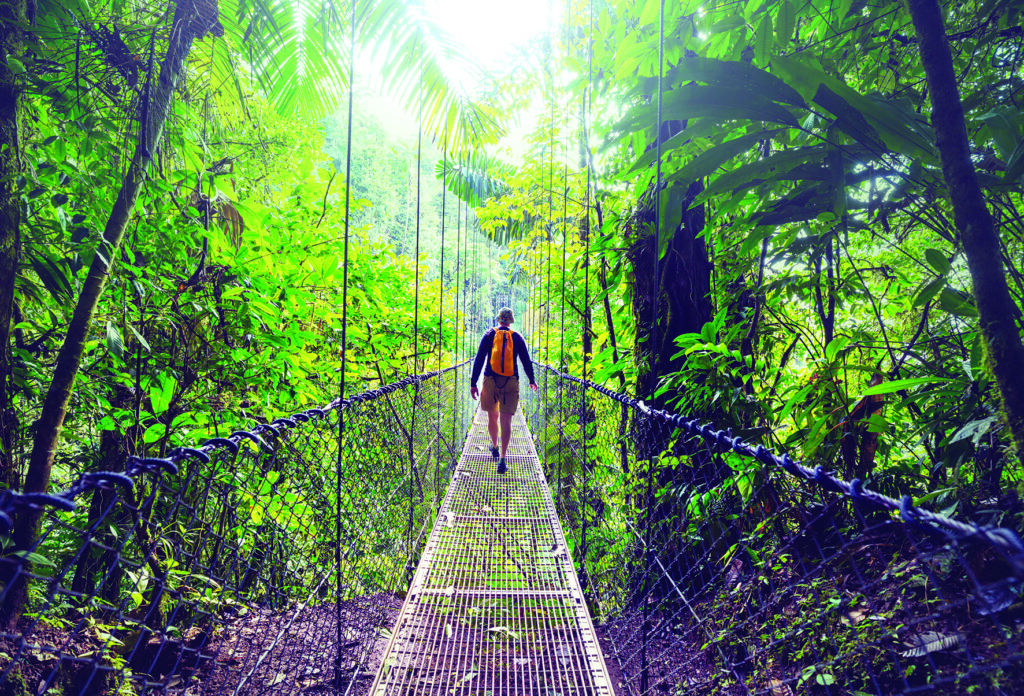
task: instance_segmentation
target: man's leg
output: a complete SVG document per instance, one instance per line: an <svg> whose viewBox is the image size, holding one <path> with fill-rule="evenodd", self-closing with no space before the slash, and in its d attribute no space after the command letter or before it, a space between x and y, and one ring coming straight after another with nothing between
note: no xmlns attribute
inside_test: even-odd
<svg viewBox="0 0 1024 696"><path fill-rule="evenodd" d="M495 408L487 412L488 418L488 430L492 446L497 446L499 435L498 429L499 427L499 416L498 409Z"/></svg>
<svg viewBox="0 0 1024 696"><path fill-rule="evenodd" d="M500 413L501 439L501 459L505 458L510 441L512 429L512 425L511 425L513 413Z"/></svg>

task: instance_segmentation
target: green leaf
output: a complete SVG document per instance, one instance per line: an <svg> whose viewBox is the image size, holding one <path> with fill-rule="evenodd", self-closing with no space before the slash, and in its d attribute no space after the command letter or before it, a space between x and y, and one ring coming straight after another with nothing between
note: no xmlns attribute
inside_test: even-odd
<svg viewBox="0 0 1024 696"><path fill-rule="evenodd" d="M686 182L695 181L711 174L721 165L748 150L757 143L772 136L777 130L762 131L741 136L705 150L695 157L686 165L669 176L665 181L673 181L678 180Z"/></svg>
<svg viewBox="0 0 1024 696"><path fill-rule="evenodd" d="M142 347L148 352L153 352L150 346L146 340L133 326L129 324L128 327L129 329L139 342Z"/></svg>
<svg viewBox="0 0 1024 696"><path fill-rule="evenodd" d="M890 150L912 157L921 164L936 165L934 135L918 114L902 103L864 96L850 87L843 81L826 73L810 59L791 55L775 57L772 62L773 71L778 71L784 79L806 99L813 100L823 85L829 89L824 98L829 100L829 93L833 94L864 118ZM842 107L836 102L837 109Z"/></svg>
<svg viewBox="0 0 1024 696"><path fill-rule="evenodd" d="M6 58L6 62L9 69L14 75L21 75L27 72L26 68L23 62L16 58L8 55Z"/></svg>
<svg viewBox="0 0 1024 696"><path fill-rule="evenodd" d="M776 35L779 45L785 50L789 41L793 34L796 20L794 11L790 0L784 0L780 5L776 19Z"/></svg>
<svg viewBox="0 0 1024 696"><path fill-rule="evenodd" d="M766 65L769 61L773 44L773 27L771 15L766 11L762 17L755 32L755 61L761 65Z"/></svg>
<svg viewBox="0 0 1024 696"><path fill-rule="evenodd" d="M111 353L121 359L124 357L124 347L123 340L119 331L115 325L109 320L106 325L106 344Z"/></svg>
<svg viewBox="0 0 1024 696"><path fill-rule="evenodd" d="M59 207L64 205L68 202L69 198L66 193L56 193L51 198L51 204L55 207Z"/></svg>
<svg viewBox="0 0 1024 696"><path fill-rule="evenodd" d="M40 255L33 255L30 259L33 269L49 293L61 304L70 300L73 294L73 290L65 271L65 264L54 259L44 252L40 252Z"/></svg>
<svg viewBox="0 0 1024 696"><path fill-rule="evenodd" d="M12 552L12 555L20 557L31 563L52 567L57 567L55 563L45 556L35 552L24 550Z"/></svg>
<svg viewBox="0 0 1024 696"><path fill-rule="evenodd" d="M691 141L719 133L721 128L717 121L709 118L696 118L689 121L685 129L662 143L662 154L686 145ZM637 160L634 164L617 177L622 180L631 180L636 171L648 167L657 160L657 147L650 147ZM620 122L617 127L625 129L643 127L630 119ZM472 201L467 201L472 205Z"/></svg>
<svg viewBox="0 0 1024 696"><path fill-rule="evenodd" d="M779 123L795 127L799 125L797 118L787 109L781 105L747 89L727 86L719 84L706 86L695 84L688 84L665 95L663 108L667 118L687 119L707 116L716 120L720 123L741 119Z"/></svg>
<svg viewBox="0 0 1024 696"><path fill-rule="evenodd" d="M661 4L660 0L646 0L646 1L639 15L639 25L644 26L653 24L657 22L659 18Z"/></svg>
<svg viewBox="0 0 1024 696"><path fill-rule="evenodd" d="M951 270L951 264L943 253L933 248L927 248L924 253L925 259L929 265L941 275L945 275Z"/></svg>
<svg viewBox="0 0 1024 696"><path fill-rule="evenodd" d="M826 346L825 353L828 361L833 361L839 353L841 351L850 343L850 338L841 336L840 337L836 337Z"/></svg>
<svg viewBox="0 0 1024 696"><path fill-rule="evenodd" d="M710 34L725 33L732 31L745 25L745 20L742 15L737 14L718 20L708 31Z"/></svg>
<svg viewBox="0 0 1024 696"><path fill-rule="evenodd" d="M945 277L934 278L923 286L914 299L912 305L914 307L920 307L931 301L946 285L946 281Z"/></svg>
<svg viewBox="0 0 1024 696"><path fill-rule="evenodd" d="M683 58L670 74L670 79L675 83L688 80L745 92L749 98L752 94L761 98L805 108L806 102L799 92L777 76L748 63L737 61L728 61L697 56Z"/></svg>
<svg viewBox="0 0 1024 696"><path fill-rule="evenodd" d="M166 425L162 423L155 423L147 428L143 436L144 443L151 443L159 441L166 434Z"/></svg>
<svg viewBox="0 0 1024 696"><path fill-rule="evenodd" d="M974 318L978 316L978 312L971 297L966 294L947 286L943 288L939 296L939 304L942 309L956 316Z"/></svg>
<svg viewBox="0 0 1024 696"><path fill-rule="evenodd" d="M859 396L868 396L894 393L902 390L909 389L927 384L940 384L949 382L948 379L932 377L918 377L914 378L908 378L884 382L875 386L867 388Z"/></svg>
<svg viewBox="0 0 1024 696"><path fill-rule="evenodd" d="M812 100L819 104L836 116L835 126L849 135L873 152L878 153L884 152L887 148L875 130L868 122L864 115L837 93L823 83L818 88Z"/></svg>
<svg viewBox="0 0 1024 696"><path fill-rule="evenodd" d="M824 177L825 171L820 165L825 154L824 145L811 147L795 148L782 150L768 157L741 164L731 171L717 174L702 194L703 199L729 192L736 193L767 182L779 180L801 179L818 174Z"/></svg>
<svg viewBox="0 0 1024 696"><path fill-rule="evenodd" d="M1007 163L1006 171L1003 175L1004 180L1011 184L1016 184L1024 173L1024 138L1017 145Z"/></svg>
<svg viewBox="0 0 1024 696"><path fill-rule="evenodd" d="M998 422L998 416L993 415L982 419L970 421L957 431L957 432L950 440L951 444L964 439L970 438L975 445L979 443L982 437L990 430L992 426Z"/></svg>
<svg viewBox="0 0 1024 696"><path fill-rule="evenodd" d="M177 383L174 377L166 374L161 374L158 379L158 382L151 387L150 392L150 397L153 415L159 415L168 409L173 398Z"/></svg>

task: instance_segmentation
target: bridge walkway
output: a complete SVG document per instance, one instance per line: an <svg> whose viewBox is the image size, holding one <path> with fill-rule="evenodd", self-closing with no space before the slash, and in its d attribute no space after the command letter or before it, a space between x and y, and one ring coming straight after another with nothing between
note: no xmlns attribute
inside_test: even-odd
<svg viewBox="0 0 1024 696"><path fill-rule="evenodd" d="M426 694L498 696L613 695L610 680L530 432L520 409L514 420L506 474L499 476L489 452L485 413L477 410L455 472L396 624L371 692L372 696Z"/></svg>

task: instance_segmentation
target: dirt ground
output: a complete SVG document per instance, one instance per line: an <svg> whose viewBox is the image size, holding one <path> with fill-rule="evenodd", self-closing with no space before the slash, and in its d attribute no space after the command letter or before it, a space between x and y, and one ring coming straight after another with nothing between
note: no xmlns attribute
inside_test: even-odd
<svg viewBox="0 0 1024 696"><path fill-rule="evenodd" d="M217 656L186 683L170 684L169 691L195 696L220 693L235 693L246 696L261 694L301 694L334 693L335 666L322 656L335 654L338 643L335 604L324 605L286 612L254 611L228 624L203 651ZM379 593L346 601L340 606L342 662L340 670L341 693L362 696L368 693L403 601L393 594Z"/></svg>

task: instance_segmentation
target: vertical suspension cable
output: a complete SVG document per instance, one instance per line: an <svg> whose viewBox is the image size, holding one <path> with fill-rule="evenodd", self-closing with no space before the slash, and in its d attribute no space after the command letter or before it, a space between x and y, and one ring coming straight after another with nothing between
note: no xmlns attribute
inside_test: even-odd
<svg viewBox="0 0 1024 696"><path fill-rule="evenodd" d="M490 302L491 326L494 327L494 318L496 307L494 307L494 301L495 293L494 286L492 281L493 277L493 264L494 250L492 244L488 244L487 246L488 252L487 275L487 288L488 298Z"/></svg>
<svg viewBox="0 0 1024 696"><path fill-rule="evenodd" d="M653 273L654 289L651 311L650 376L651 392L652 397L655 390L653 381L657 376L657 356L659 335L658 328L658 315L660 292L660 206L662 179L662 130L663 108L664 40L664 0L660 0L659 16L657 101L656 146L656 168L654 206L654 234ZM653 453L649 453L645 516L644 549L645 568L644 579L650 578L651 509L653 505L652 496L655 471L658 457ZM643 602L641 646L641 693L646 692L649 680L648 647L649 641L649 611L648 602ZM647 592L652 591L648 585Z"/></svg>
<svg viewBox="0 0 1024 696"><path fill-rule="evenodd" d="M460 282L462 261L461 252L461 202L456 195L457 216L456 269L453 326L453 343L454 363L460 363L462 354L462 341L460 331L460 300L461 286ZM454 448L457 435L457 424L461 418L458 402L460 397L459 382L459 376L460 370L455 370L453 396L452 443ZM446 187L449 173L447 156L445 157L443 172L442 185Z"/></svg>
<svg viewBox="0 0 1024 696"><path fill-rule="evenodd" d="M462 301L462 311L460 321L462 329L462 337L461 342L462 354L467 357L466 340L468 332L468 322L466 313L468 306L468 289L463 288ZM466 219L466 229L463 238L464 252L463 257L464 269L462 285L469 285L469 242L468 213ZM460 199L459 206L460 223L461 225L463 203ZM465 195L465 191L460 181L463 195Z"/></svg>
<svg viewBox="0 0 1024 696"><path fill-rule="evenodd" d="M341 349L340 365L337 452L336 462L335 521L335 612L336 634L335 675L336 687L340 689L342 676L342 647L344 643L342 603L342 545L341 522L343 459L346 411L344 404L346 394L347 338L347 303L351 198L351 159L353 124L355 31L356 25L356 0L351 0L350 22L348 119L346 137L345 188L343 257Z"/></svg>
<svg viewBox="0 0 1024 696"><path fill-rule="evenodd" d="M437 370L440 371L442 364L443 342L444 292L445 233L446 229L446 189L443 184L442 177L442 202L440 226L440 247L439 290L438 343ZM441 387L439 376L437 387L437 415L436 428L438 433L437 454L434 458L434 503L439 504L437 493L438 489L442 439L441 432ZM447 134L443 146L443 162L447 162Z"/></svg>
<svg viewBox="0 0 1024 696"><path fill-rule="evenodd" d="M582 323L583 345L582 377L585 382L588 378L587 370L589 361L587 349L590 329L588 320L590 312L589 299L589 254L591 231L591 187L589 135L587 124L587 116L593 100L593 0L588 1L588 76L585 88L581 128L584 147L586 174L586 191L584 199L585 226L586 234L583 263L585 288ZM587 404L587 391L584 387L581 391L582 397L582 419L583 489L581 552L581 574L584 594L590 593L589 575L586 567L587 552L587 534L589 469L588 465L587 428L588 421Z"/></svg>
<svg viewBox="0 0 1024 696"><path fill-rule="evenodd" d="M563 121L564 138L563 171L563 204L561 222L562 239L560 324L559 367L560 372L566 372L565 353L565 321L566 261L568 241L568 172L569 165L568 124L569 109L565 109ZM558 469L556 491L556 506L560 505L562 500L562 472L565 413L565 402L560 386L558 397L559 401L558 416L559 423L558 448ZM568 56L570 44L571 0L565 0L565 49Z"/></svg>
<svg viewBox="0 0 1024 696"><path fill-rule="evenodd" d="M422 148L422 92L420 98L416 162L416 207L414 281L414 316L413 339L413 374L417 374L419 301L419 272L421 213L421 170ZM407 581L411 583L414 567L413 558L414 499L415 495L414 482L416 475L414 443L420 386L419 380L413 383L413 403L409 436L408 454L409 460L409 498L407 544L408 555L407 566Z"/></svg>

